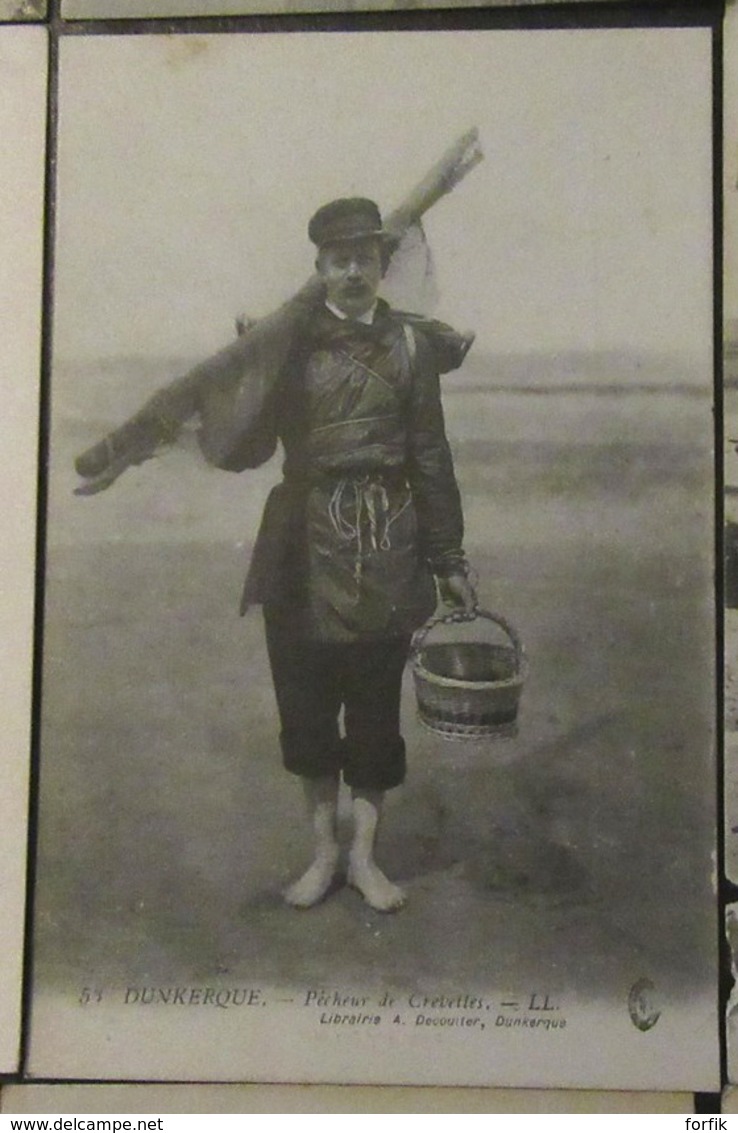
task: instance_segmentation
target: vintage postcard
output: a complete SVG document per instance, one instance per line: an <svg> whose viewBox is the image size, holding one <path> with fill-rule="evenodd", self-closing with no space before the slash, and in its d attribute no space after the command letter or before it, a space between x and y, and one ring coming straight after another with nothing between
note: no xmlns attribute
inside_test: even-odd
<svg viewBox="0 0 738 1133"><path fill-rule="evenodd" d="M724 275L723 303L724 319L724 418L724 647L725 651L724 688L725 741L724 752L724 813L725 876L734 887L738 882L738 9L731 3L726 9L723 27L723 122L724 126L723 203ZM737 1017L734 991L726 1006L727 1077L732 1084L738 1081ZM726 910L726 932L734 973L738 942L736 931L736 907L733 902Z"/></svg>
<svg viewBox="0 0 738 1133"><path fill-rule="evenodd" d="M261 13L335 12L343 13L367 10L403 10L423 8L487 7L498 8L524 7L540 4L540 0L423 0L419 3L415 0L61 0L62 17L70 19L131 18L163 18L168 17L245 15ZM608 0L593 0L604 4ZM552 0L554 4L565 0Z"/></svg>
<svg viewBox="0 0 738 1133"><path fill-rule="evenodd" d="M412 1114L435 1113L537 1113L541 1114L602 1113L663 1113L686 1114L694 1112L694 1095L683 1093L637 1093L622 1091L555 1090L362 1086L186 1085L144 1084L66 1085L32 1085L4 1087L0 1096L0 1113L127 1113L241 1113L245 1114L268 1113L403 1113Z"/></svg>
<svg viewBox="0 0 738 1133"><path fill-rule="evenodd" d="M60 44L41 750L29 1072L35 1077L706 1090L719 1086L717 979L712 255L712 36L709 27L641 29L64 36ZM411 641L439 599L444 621Z"/></svg>
<svg viewBox="0 0 738 1133"><path fill-rule="evenodd" d="M723 84L724 160L723 175L724 297L724 408L725 566L724 582L725 678L725 871L730 882L738 884L738 9L731 3L726 9L723 31L724 55Z"/></svg>
<svg viewBox="0 0 738 1133"><path fill-rule="evenodd" d="M0 889L0 1074L16 1073L19 1059L29 771L32 677L39 391L40 387L44 181L46 110L46 32L40 28L9 26L0 29L0 72L4 97L0 102L0 132L4 140L0 169L0 245L4 250L0 267L0 332L4 345L0 367L0 382L4 392L2 506L2 537L0 553L0 641L3 677L3 790L0 796L0 854L3 864L3 883Z"/></svg>
<svg viewBox="0 0 738 1133"><path fill-rule="evenodd" d="M727 905L725 912L725 929L731 961L732 988L726 1005L725 1032L727 1073L728 1083L735 1084L738 1079L738 998L735 991L736 961L738 954L738 905L734 902ZM726 761L730 756L729 750L726 750Z"/></svg>
<svg viewBox="0 0 738 1133"><path fill-rule="evenodd" d="M16 20L25 22L44 19L47 12L46 0L0 0L0 21L7 21Z"/></svg>

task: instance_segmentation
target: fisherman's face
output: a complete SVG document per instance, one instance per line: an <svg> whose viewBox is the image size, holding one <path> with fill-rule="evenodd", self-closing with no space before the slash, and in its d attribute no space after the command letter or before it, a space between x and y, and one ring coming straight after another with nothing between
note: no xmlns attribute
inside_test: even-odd
<svg viewBox="0 0 738 1133"><path fill-rule="evenodd" d="M315 265L326 285L327 299L349 317L359 317L368 311L374 303L383 274L383 259L380 241L372 238L334 243L321 248Z"/></svg>

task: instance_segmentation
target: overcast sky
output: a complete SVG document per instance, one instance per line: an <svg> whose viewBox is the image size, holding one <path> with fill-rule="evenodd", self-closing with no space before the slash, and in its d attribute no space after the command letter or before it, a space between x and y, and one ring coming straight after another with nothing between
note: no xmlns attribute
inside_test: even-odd
<svg viewBox="0 0 738 1133"><path fill-rule="evenodd" d="M479 347L501 351L608 348L683 352L702 361L709 352L711 304L710 32L703 29L255 34L251 35L78 37L62 39L55 343L58 355L74 359L123 354L201 356L229 341L236 313L266 314L311 272L313 255L304 230L314 208L335 196L358 193L374 197L386 211L397 203L456 136L476 124L487 157L454 192L431 209L425 225L438 270L441 317L479 333Z"/></svg>

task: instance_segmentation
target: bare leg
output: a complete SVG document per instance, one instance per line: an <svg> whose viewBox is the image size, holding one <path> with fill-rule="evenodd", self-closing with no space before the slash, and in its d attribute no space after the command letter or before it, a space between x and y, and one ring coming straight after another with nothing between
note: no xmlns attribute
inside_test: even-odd
<svg viewBox="0 0 738 1133"><path fill-rule="evenodd" d="M325 896L333 882L339 855L339 847L336 835L336 818L339 782L338 777L329 776L316 779L303 778L303 786L315 840L315 854L313 862L305 873L285 891L284 896L287 903L300 908L308 908L320 902Z"/></svg>
<svg viewBox="0 0 738 1133"><path fill-rule="evenodd" d="M388 912L397 910L405 903L406 897L402 889L390 881L379 868L374 859L374 850L377 830L385 792L353 789L353 800L354 837L350 852L348 882L359 890L367 903L377 911Z"/></svg>

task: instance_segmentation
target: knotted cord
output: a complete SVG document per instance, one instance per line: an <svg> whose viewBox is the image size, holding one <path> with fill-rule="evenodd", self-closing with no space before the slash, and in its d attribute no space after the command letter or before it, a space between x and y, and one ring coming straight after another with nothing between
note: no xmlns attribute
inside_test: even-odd
<svg viewBox="0 0 738 1133"><path fill-rule="evenodd" d="M369 546L373 552L391 550L391 526L410 504L409 492L401 507L392 516L387 488L383 482L369 476L357 478L343 478L337 482L330 499L328 507L329 520L338 540L355 544L354 578L358 588L361 583L365 546L365 531L368 527ZM351 492L354 498L348 502L347 497ZM347 509L351 514L347 517Z"/></svg>

